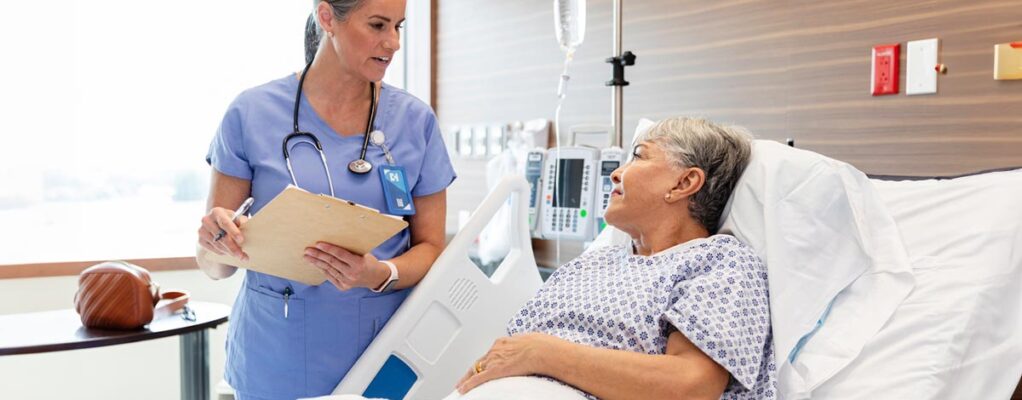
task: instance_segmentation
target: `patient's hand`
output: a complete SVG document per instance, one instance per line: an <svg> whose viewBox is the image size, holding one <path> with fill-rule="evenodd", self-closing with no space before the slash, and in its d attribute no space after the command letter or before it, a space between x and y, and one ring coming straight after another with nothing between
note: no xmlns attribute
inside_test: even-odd
<svg viewBox="0 0 1022 400"><path fill-rule="evenodd" d="M558 346L563 340L550 335L538 333L530 333L497 339L488 352L473 365L462 379L457 383L457 390L463 394L484 383L496 379L514 376L524 376L543 373L546 357L556 353Z"/></svg>

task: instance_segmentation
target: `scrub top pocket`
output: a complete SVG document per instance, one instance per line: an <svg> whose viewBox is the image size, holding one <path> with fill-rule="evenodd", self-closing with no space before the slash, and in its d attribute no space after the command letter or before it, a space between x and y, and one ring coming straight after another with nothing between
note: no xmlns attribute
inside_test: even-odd
<svg viewBox="0 0 1022 400"><path fill-rule="evenodd" d="M232 321L235 325L234 334L229 343L228 362L228 381L237 391L258 396L294 398L304 396L306 391L305 307L304 300L290 296L287 300L287 318L285 318L285 300L284 295L262 287L245 287L245 296Z"/></svg>

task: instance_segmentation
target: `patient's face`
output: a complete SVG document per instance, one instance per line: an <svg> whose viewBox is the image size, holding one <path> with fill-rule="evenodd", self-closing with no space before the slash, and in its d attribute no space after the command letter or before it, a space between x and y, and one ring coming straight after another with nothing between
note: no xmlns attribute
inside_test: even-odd
<svg viewBox="0 0 1022 400"><path fill-rule="evenodd" d="M664 198L678 183L681 173L677 167L671 163L667 155L656 142L646 141L638 144L633 148L630 160L612 173L611 178L615 184L605 216L607 223L629 233L634 233L645 224L655 223L657 215L665 215L656 211L668 205Z"/></svg>

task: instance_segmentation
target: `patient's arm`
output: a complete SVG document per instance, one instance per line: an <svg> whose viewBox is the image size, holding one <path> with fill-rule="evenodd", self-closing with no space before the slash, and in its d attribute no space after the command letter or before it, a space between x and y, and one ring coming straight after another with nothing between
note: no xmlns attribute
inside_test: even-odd
<svg viewBox="0 0 1022 400"><path fill-rule="evenodd" d="M483 372L476 375L472 370L458 386L462 394L487 381L509 376L536 374L549 376L603 399L720 399L729 381L729 373L700 350L679 332L673 330L669 336L665 355L651 355L622 350L602 349L573 343L545 334L528 334L502 339L481 360Z"/></svg>

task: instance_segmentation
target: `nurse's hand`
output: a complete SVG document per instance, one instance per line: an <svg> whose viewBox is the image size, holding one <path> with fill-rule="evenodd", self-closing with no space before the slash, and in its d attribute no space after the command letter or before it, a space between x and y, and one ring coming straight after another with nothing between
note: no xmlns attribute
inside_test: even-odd
<svg viewBox="0 0 1022 400"><path fill-rule="evenodd" d="M241 215L236 222L233 218L234 211L220 207L214 207L202 218L200 227L198 231L198 239L199 245L208 250L221 255L232 255L243 260L247 260L249 256L240 248L244 240L239 227L248 220L247 216ZM214 240L221 229L225 231L225 235L218 240Z"/></svg>
<svg viewBox="0 0 1022 400"><path fill-rule="evenodd" d="M315 247L306 248L304 260L323 271L329 281L341 290L347 290L358 287L364 287L374 289L378 288L390 275L390 269L370 253L360 256L352 253L338 246L324 242L318 242Z"/></svg>
<svg viewBox="0 0 1022 400"><path fill-rule="evenodd" d="M537 333L529 333L508 337L503 337L496 340L489 351L472 366L456 385L458 392L463 394L486 382L497 379L515 376L526 376L541 373L546 355L557 354L558 346L563 340L547 334Z"/></svg>

